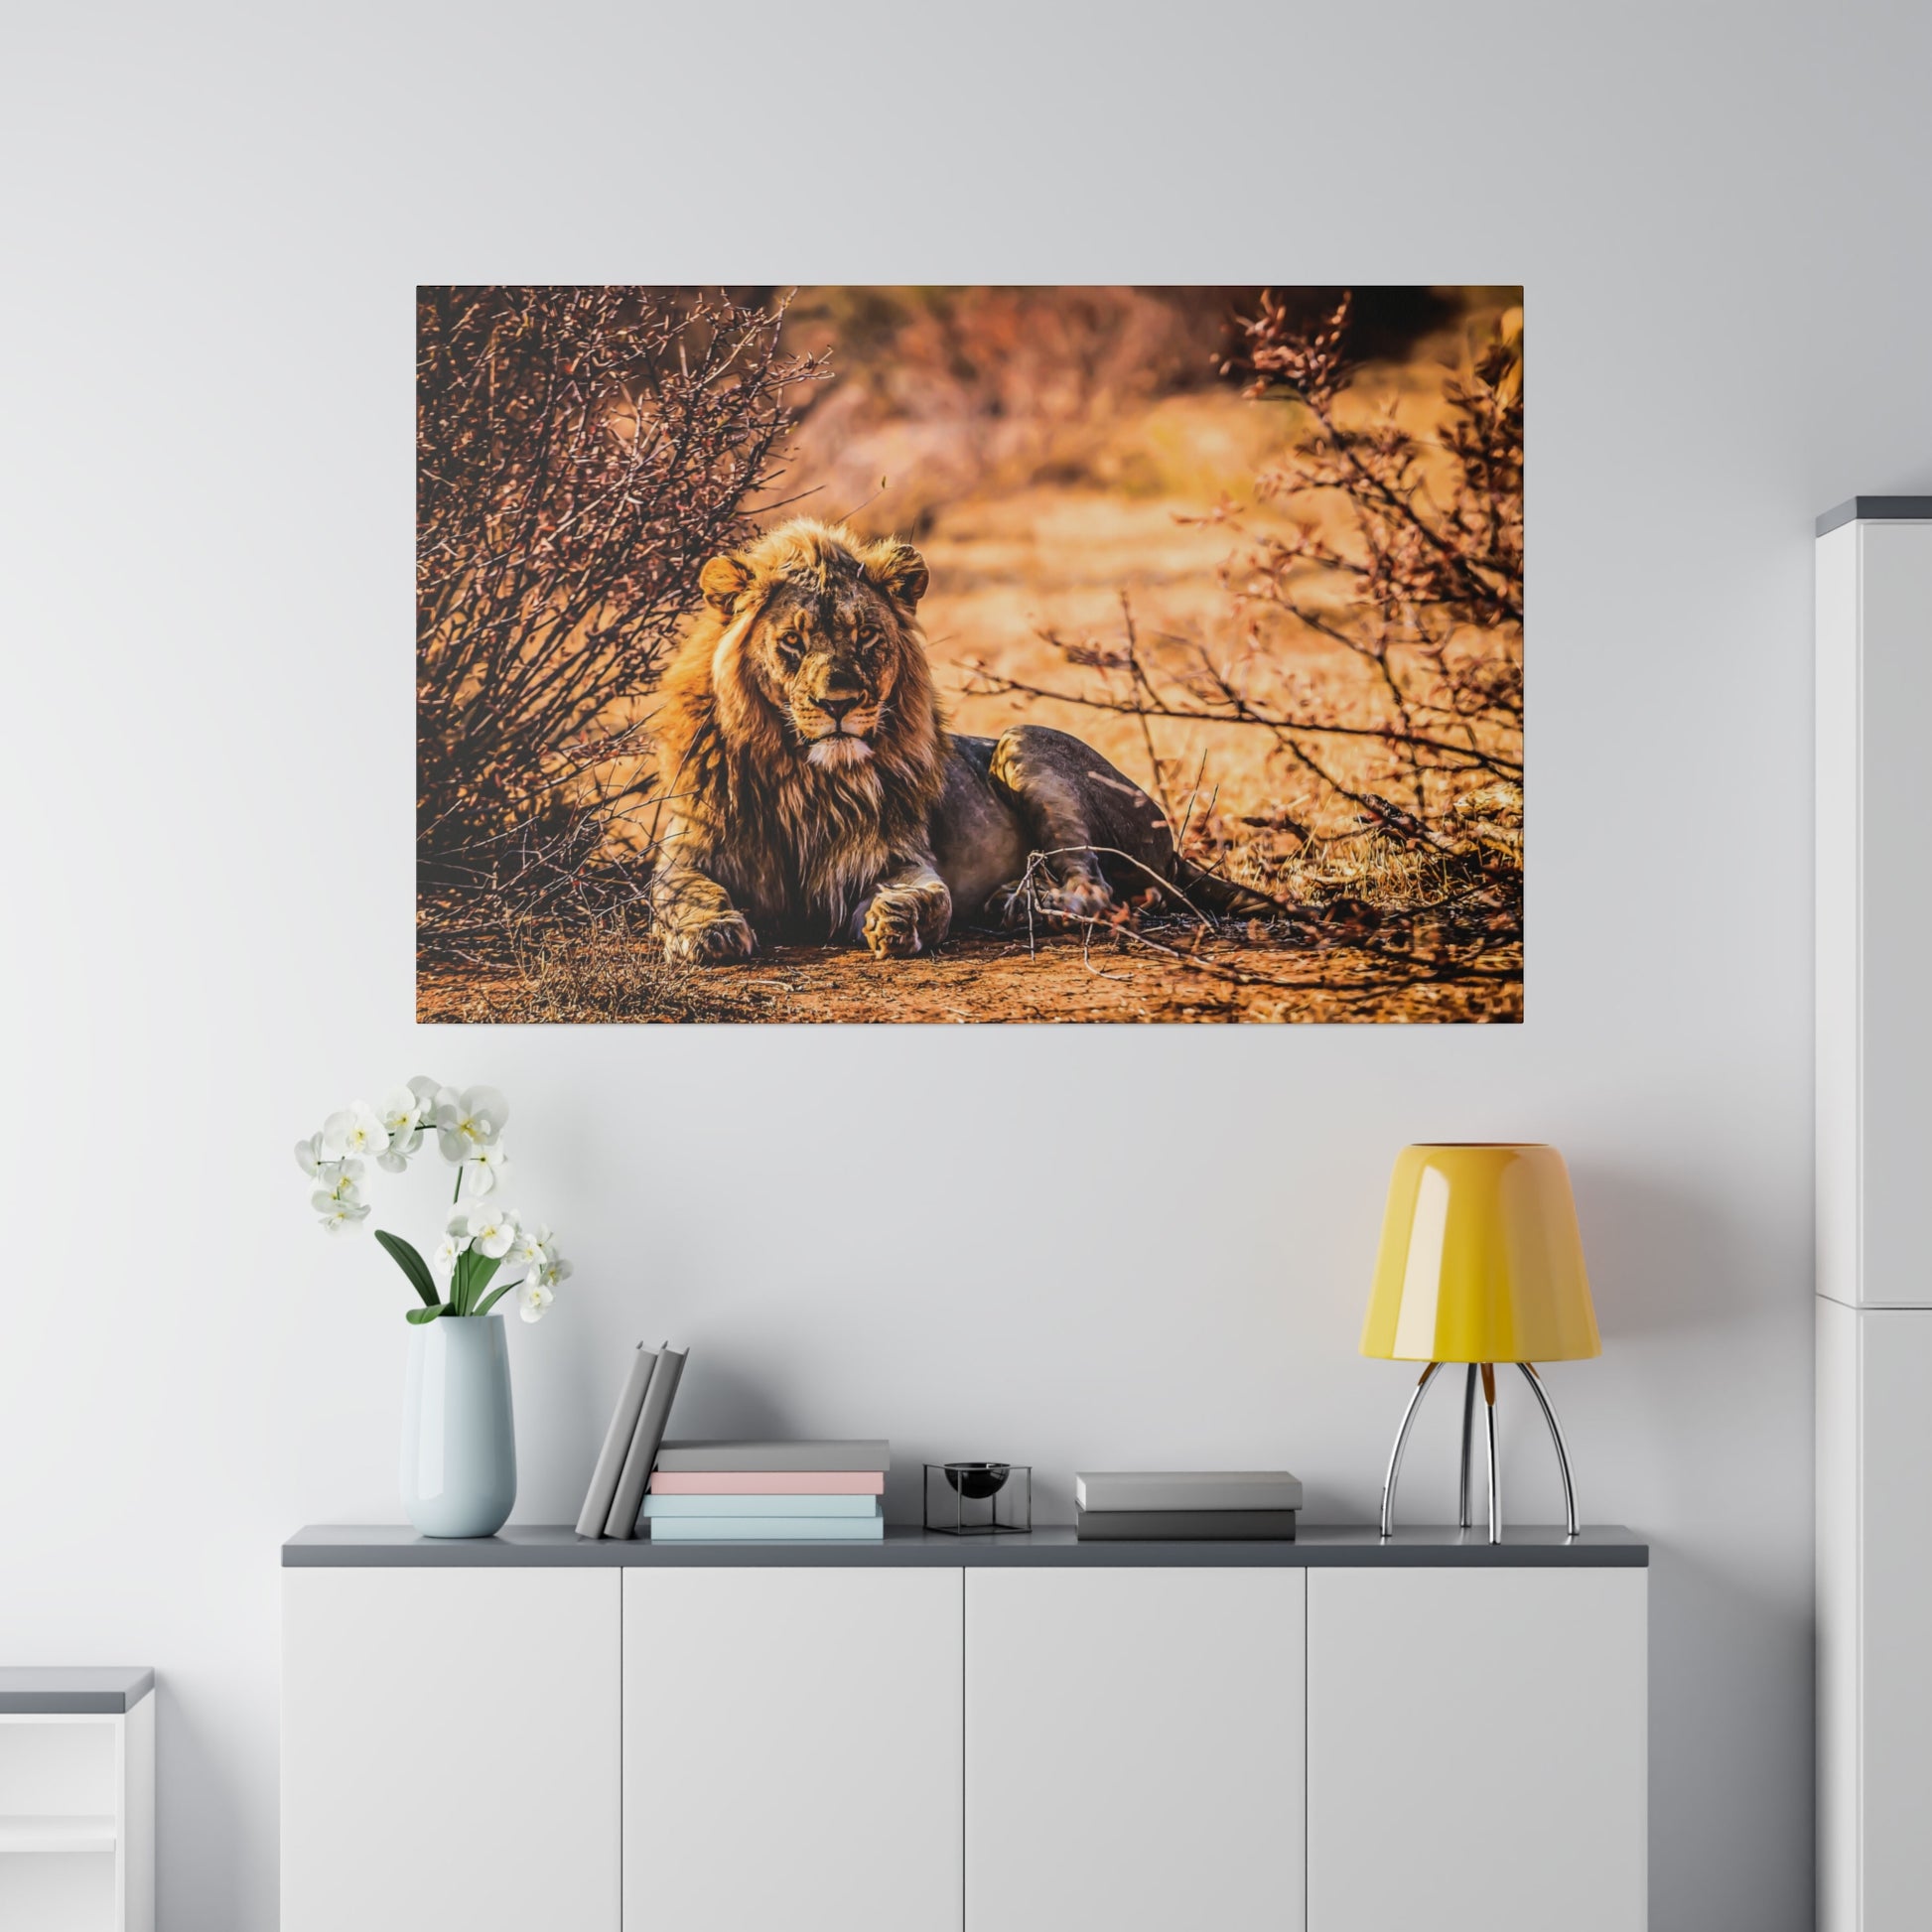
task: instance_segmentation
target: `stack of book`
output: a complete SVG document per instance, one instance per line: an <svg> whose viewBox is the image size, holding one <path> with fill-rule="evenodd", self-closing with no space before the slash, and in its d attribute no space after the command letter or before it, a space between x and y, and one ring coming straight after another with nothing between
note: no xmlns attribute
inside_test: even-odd
<svg viewBox="0 0 1932 1932"><path fill-rule="evenodd" d="M1107 1472L1075 1475L1077 1537L1081 1540L1292 1540L1303 1497L1303 1483L1287 1471L1231 1471L1227 1472Z"/></svg>
<svg viewBox="0 0 1932 1932"><path fill-rule="evenodd" d="M886 1441L808 1442L665 1442L641 1505L653 1542L737 1541L880 1542L884 1536L883 1493L891 1456Z"/></svg>
<svg viewBox="0 0 1932 1932"><path fill-rule="evenodd" d="M634 1539L647 1481L660 1449L675 1393L689 1352L664 1345L654 1352L639 1343L608 1430L575 1530L585 1538Z"/></svg>

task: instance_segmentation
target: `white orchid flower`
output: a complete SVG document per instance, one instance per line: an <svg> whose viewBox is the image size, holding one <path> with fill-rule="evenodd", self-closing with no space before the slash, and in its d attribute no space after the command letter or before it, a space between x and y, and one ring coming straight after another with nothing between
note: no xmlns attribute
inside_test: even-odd
<svg viewBox="0 0 1932 1932"><path fill-rule="evenodd" d="M458 1258L471 1247L471 1231L469 1215L459 1213L450 1218L442 1241L432 1257L432 1268L446 1285L453 1274Z"/></svg>
<svg viewBox="0 0 1932 1932"><path fill-rule="evenodd" d="M510 1176L510 1165L502 1148L499 1144L482 1148L464 1162L461 1174L463 1191L469 1195L478 1196L506 1187Z"/></svg>
<svg viewBox="0 0 1932 1932"><path fill-rule="evenodd" d="M423 1103L413 1090L406 1085L392 1089L384 1098L377 1111L384 1129L392 1138L399 1133L405 1134L416 1127L423 1117Z"/></svg>
<svg viewBox="0 0 1932 1932"><path fill-rule="evenodd" d="M530 1275L525 1279L548 1289L554 1289L574 1273L573 1263L553 1252L542 1261L533 1266Z"/></svg>
<svg viewBox="0 0 1932 1932"><path fill-rule="evenodd" d="M379 1165L387 1172L401 1172L405 1170L408 1158L420 1149L422 1142L421 1123L426 1103L410 1086L394 1088L383 1100L377 1112L387 1136L386 1149L377 1156Z"/></svg>
<svg viewBox="0 0 1932 1932"><path fill-rule="evenodd" d="M555 1298L549 1289L533 1281L526 1281L517 1291L518 1312L525 1322L538 1322Z"/></svg>
<svg viewBox="0 0 1932 1932"><path fill-rule="evenodd" d="M533 1226L520 1226L511 1252L514 1260L533 1269L540 1268L553 1258L553 1236L547 1226L538 1224Z"/></svg>
<svg viewBox="0 0 1932 1932"><path fill-rule="evenodd" d="M440 1149L445 1159L455 1164L468 1160L480 1150L496 1144L507 1116L507 1104L501 1093L492 1088L479 1086L464 1090L460 1095L447 1088L439 1091L434 1114Z"/></svg>
<svg viewBox="0 0 1932 1932"><path fill-rule="evenodd" d="M366 1102L357 1100L346 1108L329 1116L323 1127L322 1153L329 1158L363 1157L376 1158L388 1148L389 1135L379 1116Z"/></svg>
<svg viewBox="0 0 1932 1932"><path fill-rule="evenodd" d="M312 1196L312 1205L316 1210L326 1231L335 1234L351 1231L370 1215L370 1206L355 1199L352 1189L341 1192L318 1192Z"/></svg>
<svg viewBox="0 0 1932 1932"><path fill-rule="evenodd" d="M323 1153L323 1135L318 1133L295 1144L294 1155L297 1164L305 1175L314 1180L322 1178L325 1157Z"/></svg>
<svg viewBox="0 0 1932 1932"><path fill-rule="evenodd" d="M517 1217L513 1210L483 1208L468 1218L469 1245L488 1258L498 1260L507 1255L518 1231Z"/></svg>
<svg viewBox="0 0 1932 1932"><path fill-rule="evenodd" d="M445 1091L441 1083L427 1076L418 1075L411 1078L407 1084L419 1107L418 1120L426 1120L432 1116L439 1097Z"/></svg>
<svg viewBox="0 0 1932 1932"><path fill-rule="evenodd" d="M315 1199L330 1198L354 1203L360 1200L359 1189L365 1173L365 1164L357 1160L320 1163L317 1177L321 1187Z"/></svg>

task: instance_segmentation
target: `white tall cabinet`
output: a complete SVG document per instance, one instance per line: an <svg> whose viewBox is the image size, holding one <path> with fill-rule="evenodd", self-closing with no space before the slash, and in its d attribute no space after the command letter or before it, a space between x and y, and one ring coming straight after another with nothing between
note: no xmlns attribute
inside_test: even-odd
<svg viewBox="0 0 1932 1932"><path fill-rule="evenodd" d="M1819 1919L1822 1932L1920 1932L1932 1917L1932 498L1860 498L1819 519L1816 578L1817 770L1817 1511Z"/></svg>

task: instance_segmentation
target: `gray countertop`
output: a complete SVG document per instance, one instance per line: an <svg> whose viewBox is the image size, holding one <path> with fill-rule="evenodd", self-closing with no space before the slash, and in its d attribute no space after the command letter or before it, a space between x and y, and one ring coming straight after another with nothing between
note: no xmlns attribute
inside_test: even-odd
<svg viewBox="0 0 1932 1932"><path fill-rule="evenodd" d="M152 1669L140 1667L0 1667L0 1715L124 1715L152 1691L155 1682Z"/></svg>
<svg viewBox="0 0 1932 1932"><path fill-rule="evenodd" d="M1078 1541L1071 1527L1041 1527L1028 1534L960 1537L890 1525L883 1543L802 1543L748 1541L662 1544L579 1538L569 1526L512 1526L489 1538L462 1540L429 1539L404 1526L318 1526L302 1529L282 1547L284 1568L757 1567L938 1568L1121 1567L1531 1567L1584 1568L1648 1566L1649 1547L1619 1526L1587 1527L1573 1541L1557 1526L1508 1527L1502 1544L1490 1545L1482 1529L1403 1528L1385 1545L1373 1526L1306 1526L1292 1542Z"/></svg>
<svg viewBox="0 0 1932 1932"><path fill-rule="evenodd" d="M1913 521L1932 520L1932 496L1862 496L1849 499L1816 518L1815 533L1821 537L1846 524L1859 521Z"/></svg>

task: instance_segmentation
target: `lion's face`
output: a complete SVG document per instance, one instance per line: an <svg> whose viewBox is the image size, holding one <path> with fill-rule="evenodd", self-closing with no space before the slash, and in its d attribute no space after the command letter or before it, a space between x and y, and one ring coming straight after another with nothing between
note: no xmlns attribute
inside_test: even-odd
<svg viewBox="0 0 1932 1932"><path fill-rule="evenodd" d="M745 554L714 558L701 573L701 586L727 627L720 638L714 675L720 685L735 681L782 723L788 747L809 764L826 770L866 765L892 722L895 702L908 682L913 703L930 706L930 694L912 611L927 582L924 564L911 547L892 541L863 546L800 539L807 526L791 526Z"/></svg>
<svg viewBox="0 0 1932 1932"><path fill-rule="evenodd" d="M784 710L796 739L813 764L856 763L872 756L871 741L892 698L902 648L891 603L861 580L818 595L786 584L777 589L750 638L752 663L772 702Z"/></svg>

